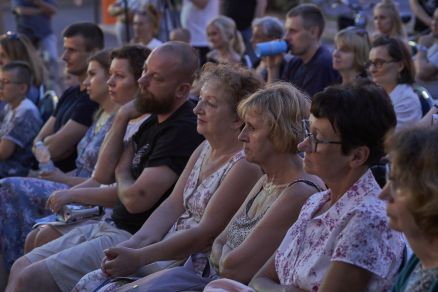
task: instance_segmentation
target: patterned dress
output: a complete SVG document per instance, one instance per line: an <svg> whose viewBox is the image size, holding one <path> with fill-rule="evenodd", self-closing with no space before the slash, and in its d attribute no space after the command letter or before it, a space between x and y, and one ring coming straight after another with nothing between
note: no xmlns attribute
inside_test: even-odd
<svg viewBox="0 0 438 292"><path fill-rule="evenodd" d="M35 219L49 215L50 211L45 208L46 200L53 191L70 188L65 184L42 179L17 177L5 178L0 180L0 253L4 258L6 267L8 270L16 259L23 254L23 249L26 236L33 226ZM76 163L77 168L75 174L77 177L90 177L97 159L100 146L108 130L110 129L114 116L111 116L100 129L96 132L96 122L91 126L77 146L78 156Z"/></svg>
<svg viewBox="0 0 438 292"><path fill-rule="evenodd" d="M183 204L186 211L182 214L164 238L171 236L174 232L193 228L199 224L210 200L225 177L235 164L244 157L243 151L238 152L229 160L217 170L201 182L199 182L199 176L204 160L209 158L211 151L211 147L207 141L203 141L202 150L191 172L184 188L183 198L184 198ZM102 283L108 279L106 275L103 274L101 270L95 270L82 278L72 291L92 291ZM192 260L196 270L203 271L208 263L208 259L209 253L197 253L192 256ZM121 282L112 283L104 287L100 291L110 291L115 290L127 282L119 281ZM169 261L154 263L156 269L170 267ZM150 269L146 269L141 272L134 276L142 277L146 276Z"/></svg>
<svg viewBox="0 0 438 292"><path fill-rule="evenodd" d="M296 222L288 231L275 256L275 266L281 285L291 285L310 291L317 291L331 262L333 261L351 264L371 272L372 276L367 291L387 291L391 288L395 276L400 266L405 243L401 234L390 229L388 225L385 209L385 203L378 198L380 189L369 169L344 195L325 212L315 217L315 213L330 200L330 190L314 194L304 205Z"/></svg>

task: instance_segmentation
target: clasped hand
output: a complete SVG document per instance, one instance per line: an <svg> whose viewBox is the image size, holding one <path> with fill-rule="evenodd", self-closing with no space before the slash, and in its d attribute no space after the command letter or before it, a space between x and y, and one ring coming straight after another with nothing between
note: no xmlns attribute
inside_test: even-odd
<svg viewBox="0 0 438 292"><path fill-rule="evenodd" d="M101 270L106 274L111 277L124 276L128 276L134 274L141 266L139 250L125 247L114 247L104 250L105 256L102 261L101 266Z"/></svg>

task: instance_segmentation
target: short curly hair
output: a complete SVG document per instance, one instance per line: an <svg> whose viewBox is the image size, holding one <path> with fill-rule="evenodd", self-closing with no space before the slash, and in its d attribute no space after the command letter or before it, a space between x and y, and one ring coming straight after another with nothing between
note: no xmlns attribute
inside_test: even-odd
<svg viewBox="0 0 438 292"><path fill-rule="evenodd" d="M261 116L269 129L269 138L278 152L298 153L297 144L304 139L302 125L302 120L307 119L309 115L310 103L309 97L291 84L286 82L277 82L268 85L265 89L257 91L248 98L240 103L238 108L239 116L243 119L250 111L255 112Z"/></svg>
<svg viewBox="0 0 438 292"><path fill-rule="evenodd" d="M401 130L395 134L388 137L385 144L388 153L392 164L391 178L398 186L401 191L406 190L408 194L408 207L411 212L418 227L427 236L433 238L438 238L438 167L438 154L437 150L438 140L438 128L426 128L414 127Z"/></svg>
<svg viewBox="0 0 438 292"><path fill-rule="evenodd" d="M218 81L222 89L223 89L228 93L231 108L237 115L237 106L240 101L248 97L263 86L264 82L257 74L250 70L249 70L238 64L223 64L207 63L203 66L200 78L201 86L207 82L212 81Z"/></svg>

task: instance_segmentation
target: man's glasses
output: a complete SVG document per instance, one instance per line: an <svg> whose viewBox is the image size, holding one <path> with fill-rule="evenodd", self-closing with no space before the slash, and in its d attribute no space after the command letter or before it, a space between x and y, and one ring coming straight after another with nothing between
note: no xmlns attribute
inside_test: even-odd
<svg viewBox="0 0 438 292"><path fill-rule="evenodd" d="M382 68L383 65L388 63L399 62L395 60L389 60L377 59L373 61L371 61L371 60L367 62L366 67L369 68L371 67L371 65L378 69Z"/></svg>
<svg viewBox="0 0 438 292"><path fill-rule="evenodd" d="M340 141L334 141L320 140L318 139L311 133L310 128L310 124L309 120L305 119L303 119L302 122L302 124L304 131L305 138L308 139L309 142L311 147L312 152L316 152L318 144L342 144L342 142Z"/></svg>

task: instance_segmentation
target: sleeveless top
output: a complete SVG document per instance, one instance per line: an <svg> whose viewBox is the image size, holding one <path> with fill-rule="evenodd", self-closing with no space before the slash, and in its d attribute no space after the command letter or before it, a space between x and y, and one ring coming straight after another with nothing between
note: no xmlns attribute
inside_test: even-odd
<svg viewBox="0 0 438 292"><path fill-rule="evenodd" d="M270 185L266 183L267 179L267 175L263 175L259 180L249 195L250 197L253 196L247 203L244 209L240 213L229 225L226 244L233 249L237 248L249 235L257 224L264 216L276 200L283 194L284 190L297 183L302 182L313 187L318 191L321 189L314 183L308 180L301 180L303 179L296 180L290 183L276 186ZM254 216L250 216L249 212L255 201L258 198L264 199L269 196L272 196L273 198L270 204L258 210Z"/></svg>
<svg viewBox="0 0 438 292"><path fill-rule="evenodd" d="M243 150L236 153L224 164L218 169L207 177L202 181L199 181L199 176L204 160L209 158L211 151L211 147L207 141L204 141L203 143L201 152L189 176L184 189L183 198L184 207L186 211L180 216L174 225L169 231L166 236L167 237L177 231L189 229L198 225L210 200L228 173L239 160L244 159L244 154ZM195 253L191 255L191 258L195 271L201 273L208 264L208 260L209 252L207 253Z"/></svg>

